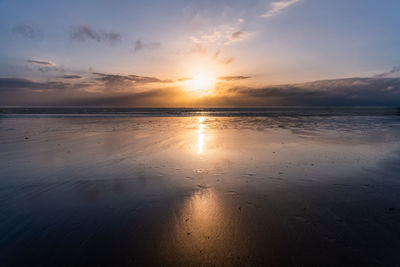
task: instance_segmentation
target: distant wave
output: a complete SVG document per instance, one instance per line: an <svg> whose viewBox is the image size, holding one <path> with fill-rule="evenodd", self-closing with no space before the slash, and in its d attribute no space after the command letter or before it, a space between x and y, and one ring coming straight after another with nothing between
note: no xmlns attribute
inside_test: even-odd
<svg viewBox="0 0 400 267"><path fill-rule="evenodd" d="M97 117L166 117L183 117L202 116L225 117L273 117L288 116L292 117L301 116L400 116L400 108L376 107L279 107L257 108L80 108L49 108L39 107L37 108L0 108L0 117L76 117Z"/></svg>

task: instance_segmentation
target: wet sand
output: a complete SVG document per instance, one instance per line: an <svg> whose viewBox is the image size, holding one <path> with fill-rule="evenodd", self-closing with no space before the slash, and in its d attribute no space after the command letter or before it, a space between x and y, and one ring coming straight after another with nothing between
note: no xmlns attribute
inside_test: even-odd
<svg viewBox="0 0 400 267"><path fill-rule="evenodd" d="M295 266L400 266L400 121L398 116L292 117L162 117L117 118L103 117L46 118L34 117L0 118L0 266L118 266L149 265L196 266L200 265Z"/></svg>

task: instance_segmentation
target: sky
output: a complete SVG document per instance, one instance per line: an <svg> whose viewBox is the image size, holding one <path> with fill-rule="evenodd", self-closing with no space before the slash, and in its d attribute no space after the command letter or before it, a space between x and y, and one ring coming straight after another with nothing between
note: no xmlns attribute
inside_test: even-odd
<svg viewBox="0 0 400 267"><path fill-rule="evenodd" d="M64 0L54 1L0 0L0 106L158 106L260 106L283 105L381 105L400 106L400 0L224 0L185 1L181 0L113 1L109 0L83 1Z"/></svg>

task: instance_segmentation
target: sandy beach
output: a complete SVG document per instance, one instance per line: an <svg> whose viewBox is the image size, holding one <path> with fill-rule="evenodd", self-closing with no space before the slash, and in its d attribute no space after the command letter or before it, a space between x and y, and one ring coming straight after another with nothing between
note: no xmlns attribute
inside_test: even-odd
<svg viewBox="0 0 400 267"><path fill-rule="evenodd" d="M2 266L129 266L133 265L210 266L395 266L400 260L398 249L400 245L400 123L398 116L228 117L195 116L191 117L65 117L18 116L0 118L0 262Z"/></svg>

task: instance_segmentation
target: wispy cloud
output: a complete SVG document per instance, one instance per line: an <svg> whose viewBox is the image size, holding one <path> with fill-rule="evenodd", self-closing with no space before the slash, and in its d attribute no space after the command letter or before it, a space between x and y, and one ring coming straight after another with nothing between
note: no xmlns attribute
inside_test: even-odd
<svg viewBox="0 0 400 267"><path fill-rule="evenodd" d="M212 31L203 32L199 32L196 36L192 36L190 37L191 41L197 44L200 43L214 43L218 41L222 38L223 38L224 33L219 30L210 30Z"/></svg>
<svg viewBox="0 0 400 267"><path fill-rule="evenodd" d="M78 25L72 27L70 33L70 39L72 40L79 41L83 41L90 40L98 42L105 42L110 44L114 44L118 43L121 39L121 34L116 32L109 32L96 30L91 27L87 25Z"/></svg>
<svg viewBox="0 0 400 267"><path fill-rule="evenodd" d="M208 51L207 47L204 45L200 43L196 43L194 47L190 50L191 53L204 54L206 54Z"/></svg>
<svg viewBox="0 0 400 267"><path fill-rule="evenodd" d="M270 9L265 13L260 16L266 18L274 16L281 12L284 9L300 1L301 0L279 0L281 1L272 2L270 5Z"/></svg>
<svg viewBox="0 0 400 267"><path fill-rule="evenodd" d="M43 39L43 32L40 30L30 25L26 24L17 24L12 28L12 32L30 40L39 41Z"/></svg>
<svg viewBox="0 0 400 267"><path fill-rule="evenodd" d="M81 76L77 75L62 75L64 76L60 76L57 78L70 79L78 79L82 78Z"/></svg>
<svg viewBox="0 0 400 267"><path fill-rule="evenodd" d="M135 75L129 75L128 77L132 80L136 82L137 83L171 83L174 81L170 79L164 80L154 77L141 76Z"/></svg>
<svg viewBox="0 0 400 267"><path fill-rule="evenodd" d="M50 60L45 60L34 57L31 57L33 58L27 60L28 63L36 64L41 65L55 67L56 65L57 64Z"/></svg>
<svg viewBox="0 0 400 267"><path fill-rule="evenodd" d="M124 75L112 74L96 73L92 73L97 76L98 76L97 81L99 81L103 82L106 87L110 89L118 90L122 90L131 88L135 85L141 85L155 83L171 83L174 81L172 80L164 80L154 77L134 75Z"/></svg>
<svg viewBox="0 0 400 267"><path fill-rule="evenodd" d="M249 76L220 76L222 77L217 77L217 79L227 81L231 81L242 80L252 78Z"/></svg>
<svg viewBox="0 0 400 267"><path fill-rule="evenodd" d="M229 44L230 43L243 40L247 39L249 34L247 32L241 31L236 31L231 34L227 43Z"/></svg>
<svg viewBox="0 0 400 267"><path fill-rule="evenodd" d="M61 73L65 71L64 68L59 66L54 62L50 60L42 59L36 57L32 57L31 59L26 60L26 62L33 66L39 71L43 73L54 72L61 72Z"/></svg>
<svg viewBox="0 0 400 267"><path fill-rule="evenodd" d="M180 78L176 80L180 82L181 82L189 80L192 80L194 78L185 77L184 78Z"/></svg>
<svg viewBox="0 0 400 267"><path fill-rule="evenodd" d="M221 54L221 50L217 50L212 56L211 59L213 60L217 60L218 56Z"/></svg>
<svg viewBox="0 0 400 267"><path fill-rule="evenodd" d="M247 39L249 36L249 32L244 31L238 29L237 25L240 25L245 20L238 20L242 22L236 24L224 24L205 32L199 32L194 35L190 37L190 40L197 45L210 44L228 45L230 43Z"/></svg>
<svg viewBox="0 0 400 267"><path fill-rule="evenodd" d="M235 58L231 57L229 58L223 62L223 63L227 65L231 64L234 60L234 59Z"/></svg>
<svg viewBox="0 0 400 267"><path fill-rule="evenodd" d="M220 31L216 30L216 31L209 33L202 34L201 38L203 41L210 42L214 42L218 40L222 37L222 35Z"/></svg>
<svg viewBox="0 0 400 267"><path fill-rule="evenodd" d="M151 50L159 48L161 45L161 43L159 42L152 42L146 43L141 40L137 40L135 43L134 47L134 51L137 52L143 50L147 50L145 49Z"/></svg>
<svg viewBox="0 0 400 267"><path fill-rule="evenodd" d="M374 77L378 78L382 78L387 77L393 74L398 73L400 72L400 66L395 66L397 67L393 67L390 71L383 73L375 75Z"/></svg>

